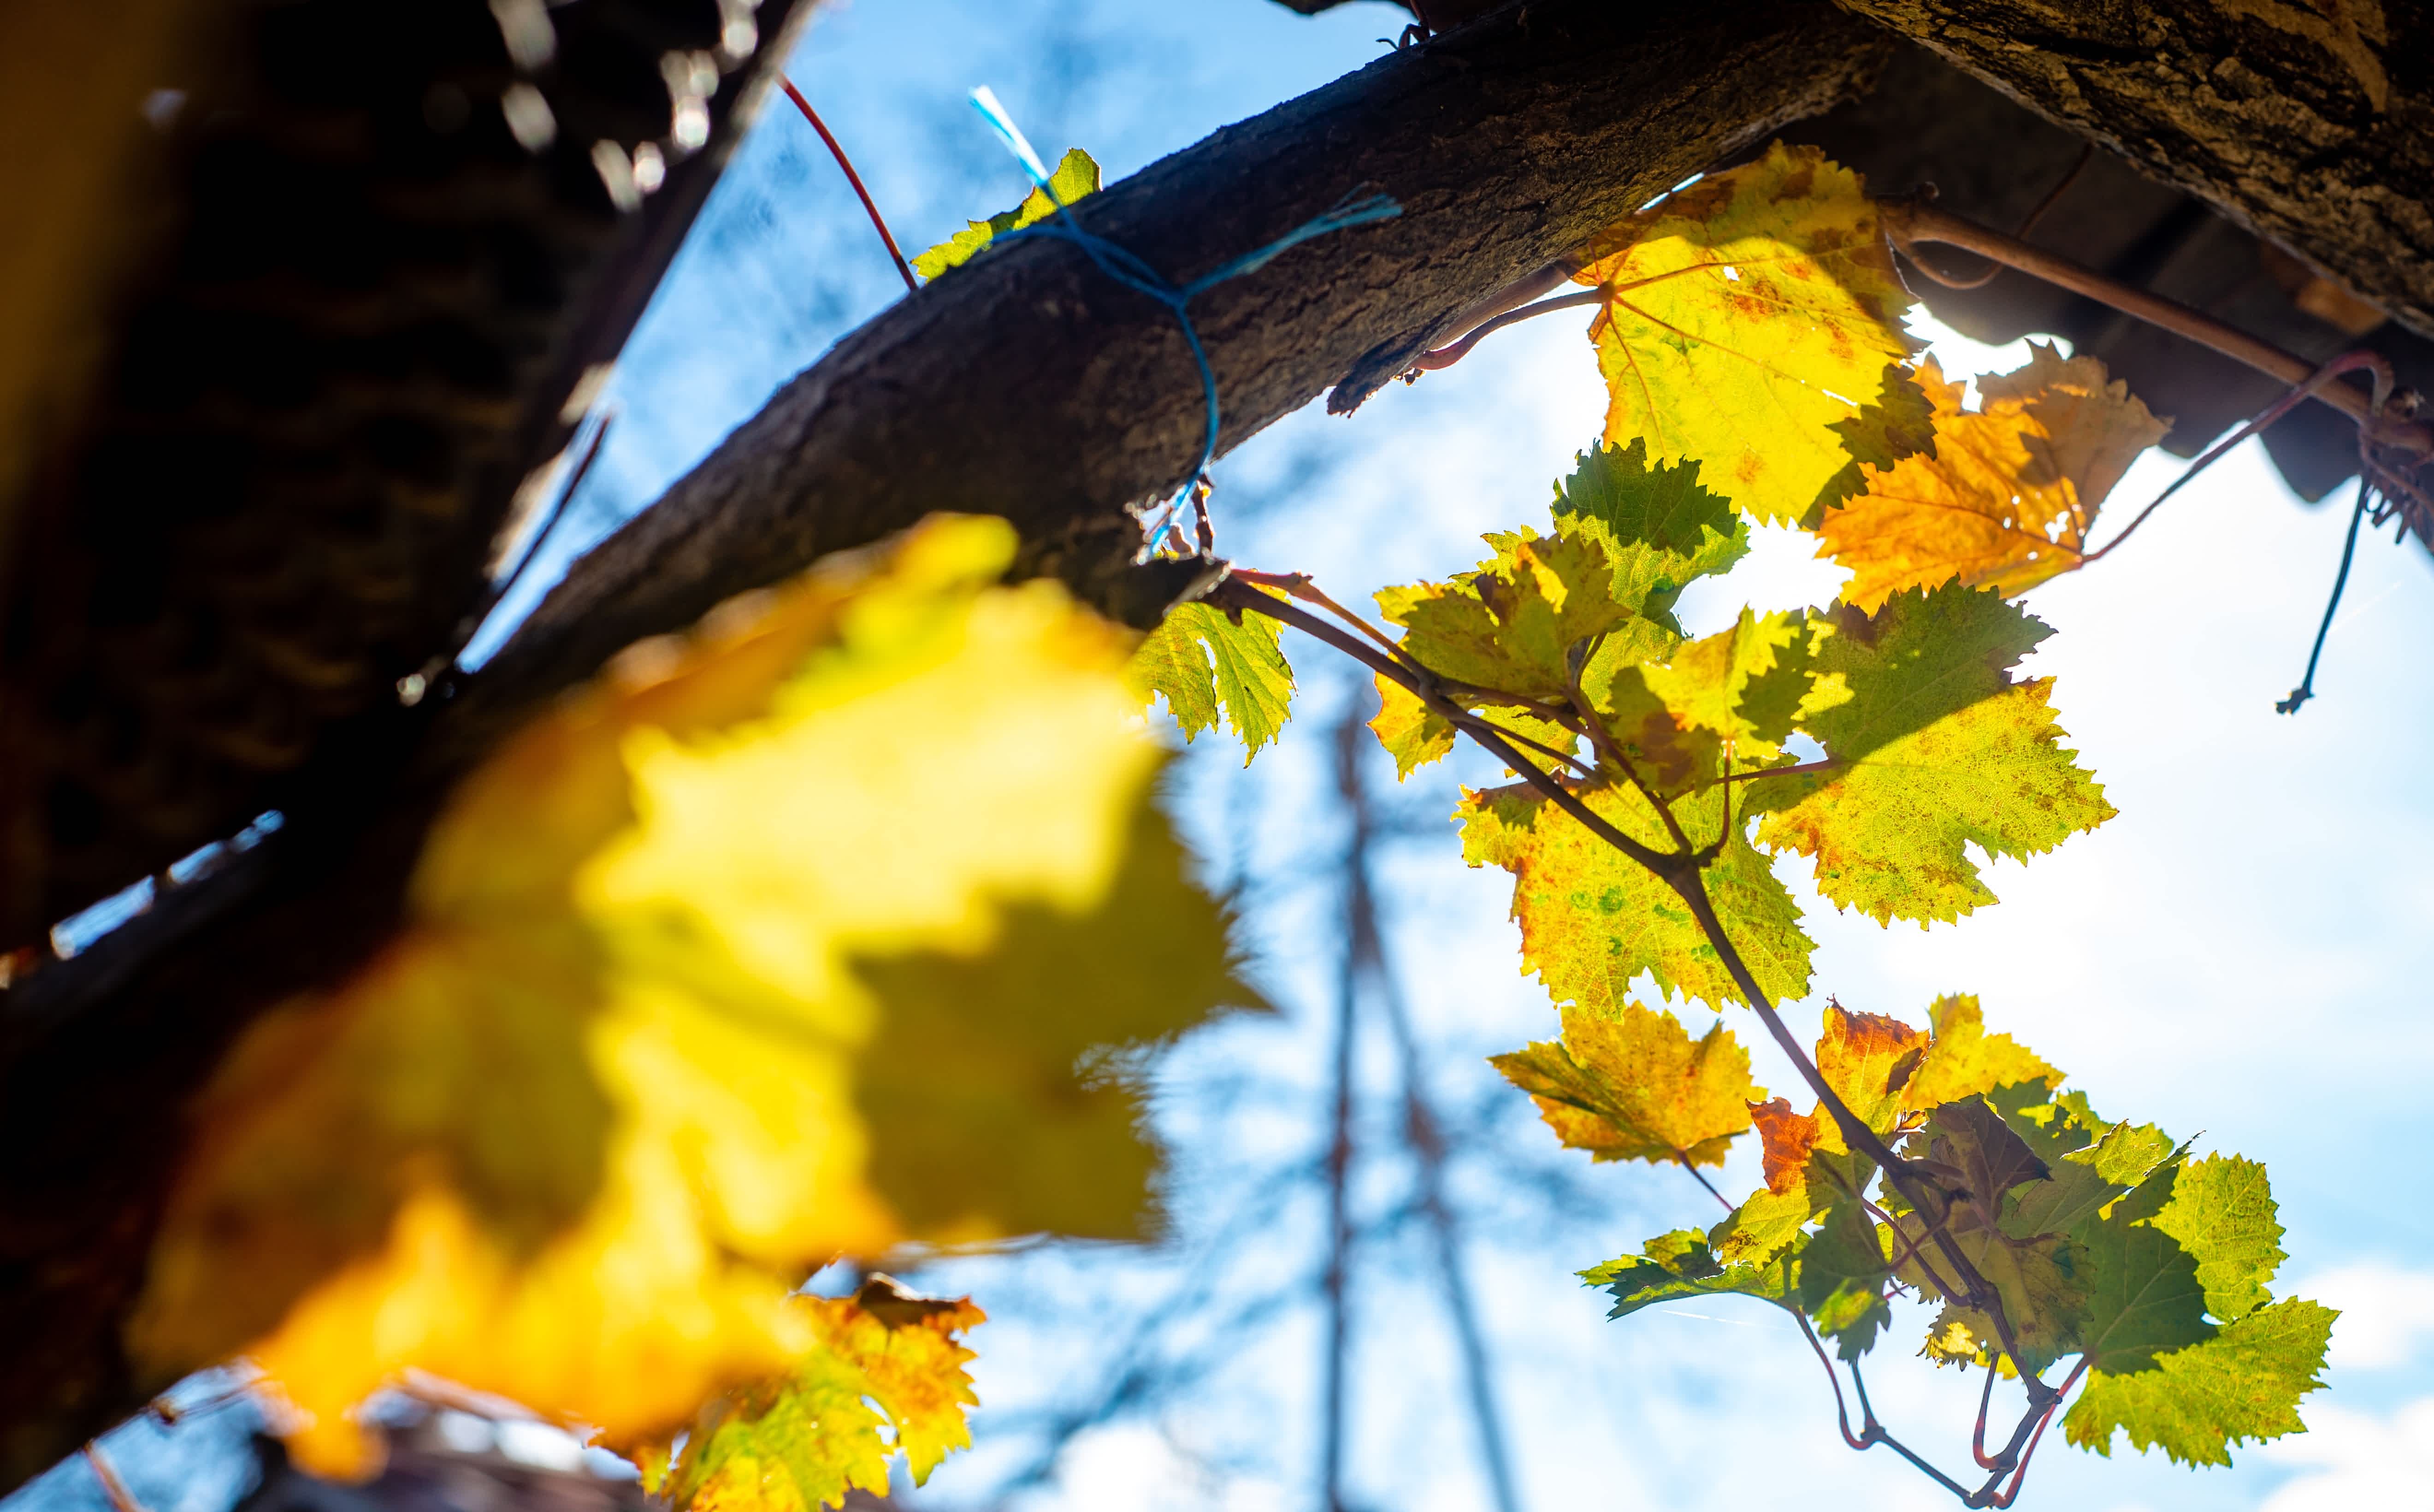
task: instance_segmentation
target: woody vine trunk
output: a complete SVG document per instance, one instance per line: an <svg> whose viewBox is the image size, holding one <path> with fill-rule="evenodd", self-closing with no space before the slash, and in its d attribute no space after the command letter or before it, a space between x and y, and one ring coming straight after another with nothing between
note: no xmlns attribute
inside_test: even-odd
<svg viewBox="0 0 2434 1512"><path fill-rule="evenodd" d="M1176 486L1198 450L1204 403L1174 320L1150 301L1104 282L1067 248L1035 243L1008 248L899 303L792 384L649 512L576 568L487 674L456 696L404 712L289 809L289 827L220 879L169 899L138 926L9 991L0 1050L0 1329L12 1343L0 1374L0 1489L41 1469L162 1384L133 1377L118 1346L119 1320L140 1283L162 1190L180 1146L180 1109L233 1031L282 995L338 975L374 950L392 923L422 829L446 784L526 715L636 638L679 630L719 601L947 507L1006 515L1023 531L1031 571L1059 575L1113 613L1147 621L1180 584L1129 568L1137 536L1123 507ZM1356 403L1437 340L1453 313L1575 247L1659 191L1858 88L1880 51L1871 29L1817 3L1619 9L1600 0L1533 0L1221 132L1094 198L1092 227L1181 281L1300 223L1364 182L1397 198L1402 218L1314 243L1203 298L1192 312L1218 375L1228 447L1330 387Z"/></svg>

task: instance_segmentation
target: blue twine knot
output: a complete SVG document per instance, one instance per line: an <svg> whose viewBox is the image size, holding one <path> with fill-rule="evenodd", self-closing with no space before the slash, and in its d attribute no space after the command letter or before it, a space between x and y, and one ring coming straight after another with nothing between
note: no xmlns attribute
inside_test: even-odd
<svg viewBox="0 0 2434 1512"><path fill-rule="evenodd" d="M1071 242L1081 249L1105 276L1158 302L1175 317L1201 378L1206 401L1206 433L1203 449L1183 488L1168 503L1157 526L1148 532L1152 543L1193 483L1204 477L1214 457L1220 432L1220 407L1215 375L1187 307L1191 299L1216 285L1255 271L1295 246L1337 231L1397 217L1403 212L1398 202L1383 193L1352 191L1327 211L1258 249L1230 260L1190 283L1176 285L1127 249L1083 228L1075 210L1053 188L1049 170L990 89L984 85L971 91L969 98L1041 192L1055 205L1055 218L1010 232L999 241L1039 236Z"/></svg>

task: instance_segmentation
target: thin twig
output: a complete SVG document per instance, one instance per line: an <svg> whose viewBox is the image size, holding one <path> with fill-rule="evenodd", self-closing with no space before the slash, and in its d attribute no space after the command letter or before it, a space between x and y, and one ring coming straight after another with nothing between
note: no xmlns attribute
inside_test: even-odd
<svg viewBox="0 0 2434 1512"><path fill-rule="evenodd" d="M2181 474L2102 548L2081 554L2081 567L2104 558L2129 539L2168 500L2236 446L2269 427L2340 373L2364 369L2376 378L2375 396L2387 396L2393 386L2389 362L2376 352L2353 351L2331 359L2189 465Z"/></svg>
<svg viewBox="0 0 2434 1512"><path fill-rule="evenodd" d="M909 291L917 291L918 284L913 270L893 236L873 198L841 145L791 79L781 76L780 82L784 92L824 142L859 198Z"/></svg>
<svg viewBox="0 0 2434 1512"><path fill-rule="evenodd" d="M2286 699L2276 701L2276 713L2294 713L2313 696L2312 682L2352 566L2360 525L2368 512L2372 488L2367 477L2361 476L2356 503L2346 535L2339 568L2302 681Z"/></svg>
<svg viewBox="0 0 2434 1512"><path fill-rule="evenodd" d="M1346 857L1348 972L1345 987L1348 1003L1355 972L1367 972L1397 1047L1402 1077L1405 1130L1417 1165L1418 1206L1431 1236L1439 1284L1461 1348L1466 1389L1488 1480L1500 1512L1519 1512L1519 1500L1501 1418L1495 1401L1485 1336L1462 1273L1460 1234L1445 1183L1446 1144L1423 1084L1423 1058L1411 1016L1386 955L1376 894L1370 885L1368 861L1374 833L1368 789L1359 757L1363 730L1355 706L1338 729L1338 783L1353 821Z"/></svg>
<svg viewBox="0 0 2434 1512"><path fill-rule="evenodd" d="M2095 147L2090 142L2083 149L2071 167L2013 230L2012 235L2024 240L2062 197L2078 180L2092 160ZM1936 283L1958 291L1975 290L1990 283L2003 271L2006 264L1987 258L1988 266L1982 272L1968 278L1951 276L1937 270L1912 257L1913 264Z"/></svg>
<svg viewBox="0 0 2434 1512"><path fill-rule="evenodd" d="M82 1452L102 1488L114 1512L147 1512L142 1503L135 1498L118 1475L111 1462L96 1441L87 1441Z"/></svg>
<svg viewBox="0 0 2434 1512"><path fill-rule="evenodd" d="M531 530L530 539L512 569L486 594L489 608L504 602L540 555L545 543L557 528L600 454L616 414L612 408L602 412L585 447L574 464L547 511Z"/></svg>
<svg viewBox="0 0 2434 1512"><path fill-rule="evenodd" d="M1423 353L1413 360L1410 371L1441 370L1457 363L1488 335L1510 325L1543 315L1601 303L1607 296L1606 289L1600 287L1550 299L1506 311L1482 322L1459 340Z"/></svg>
<svg viewBox="0 0 2434 1512"><path fill-rule="evenodd" d="M2135 317L2218 352L2289 386L2303 385L2312 376L2317 365L2175 301L2114 281L2082 265L1911 198L1878 200L1879 218L1896 248L1918 262L1911 249L1921 243L1957 246ZM2372 396L2347 385L2334 384L2310 396L2344 413L2365 429L2374 443L2421 458L2434 454L2434 429L2390 411L2379 411Z"/></svg>

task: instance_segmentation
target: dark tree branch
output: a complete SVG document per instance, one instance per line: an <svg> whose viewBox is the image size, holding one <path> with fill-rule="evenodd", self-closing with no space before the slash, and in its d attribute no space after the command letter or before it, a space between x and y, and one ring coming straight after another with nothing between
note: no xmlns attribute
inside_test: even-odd
<svg viewBox="0 0 2434 1512"><path fill-rule="evenodd" d="M937 508L1002 513L1024 532L1028 570L1059 575L1111 610L1145 621L1187 583L1127 567L1139 533L1123 507L1175 488L1196 453L1204 404L1177 328L1162 309L1099 278L1070 247L1043 241L1006 248L902 301L792 383L659 505L584 561L485 675L456 694L383 716L322 790L296 794L286 829L214 880L171 893L146 925L0 995L0 1489L54 1461L150 1395L118 1344L182 1138L182 1108L233 1035L268 1005L351 970L392 929L423 829L452 782L531 713L637 638L680 630L726 596L784 577L823 553L878 539ZM1603 0L1531 0L1227 129L1106 191L1089 209L1091 226L1180 281L1261 244L1368 182L1400 200L1402 218L1314 242L1205 296L1192 309L1218 377L1229 447L1332 386L1347 409L1442 338L1455 314L1563 255L1664 188L1853 91L1878 57L1875 33L1814 0L1623 8Z"/></svg>
<svg viewBox="0 0 2434 1512"><path fill-rule="evenodd" d="M2434 80L2423 64L2434 52L2434 13L2422 5L2257 5L2230 0L2134 0L2104 5L2053 5L2032 0L1837 0L1845 8L1908 36L2054 121L2105 145L2158 179L2207 199L2237 221L2300 253L2420 334L2434 335Z"/></svg>

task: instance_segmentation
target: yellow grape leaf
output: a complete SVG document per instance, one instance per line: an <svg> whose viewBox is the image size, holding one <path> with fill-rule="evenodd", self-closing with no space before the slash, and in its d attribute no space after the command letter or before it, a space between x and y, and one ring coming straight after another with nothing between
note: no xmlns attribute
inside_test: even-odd
<svg viewBox="0 0 2434 1512"><path fill-rule="evenodd" d="M1831 1001L1825 1011L1815 1054L1818 1070L1826 1081L1859 1118L1882 1134L1898 1120L1901 1101L1897 1094L1921 1060L1929 1036L1891 1016L1849 1012Z"/></svg>
<svg viewBox="0 0 2434 1512"><path fill-rule="evenodd" d="M1613 1017L1566 1007L1561 1042L1540 1042L1489 1059L1514 1085L1532 1094L1543 1117L1567 1147L1588 1150L1594 1160L1722 1165L1733 1138L1751 1125L1750 1101L1764 1094L1751 1080L1747 1052L1720 1022L1694 1043L1674 1015L1626 1001Z"/></svg>
<svg viewBox="0 0 2434 1512"><path fill-rule="evenodd" d="M1375 595L1386 619L1405 628L1402 648L1433 674L1526 699L1563 703L1568 698L1570 647L1631 619L1634 610L1613 597L1613 572L1602 544L1591 536L1574 529L1545 538L1517 534L1485 538L1499 550L1496 558L1451 581L1386 589Z"/></svg>
<svg viewBox="0 0 2434 1512"><path fill-rule="evenodd" d="M1740 771L1775 763L1809 681L1806 663L1804 617L1796 613L1757 614L1744 608L1733 627L1671 647L1670 658L1621 664L1600 654L1584 673L1585 692L1620 742L1642 759L1641 774L1668 797L1720 775L1727 759Z"/></svg>
<svg viewBox="0 0 2434 1512"><path fill-rule="evenodd" d="M1775 144L1754 162L1711 176L1603 233L1576 279L1606 293L1590 333L1611 396L1604 435L1615 443L1643 438L1651 461L1700 458L1706 485L1761 521L1798 521L1854 458L1838 428L1882 402L1912 348L1900 324L1910 301L1858 176L1826 161L1817 148Z"/></svg>
<svg viewBox="0 0 2434 1512"><path fill-rule="evenodd" d="M1558 1006L1573 1003L1594 1014L1620 1014L1637 976L1649 972L1659 990L1716 1005L1741 1002L1741 995L1691 913L1671 887L1525 783L1466 792L1454 818L1462 824L1466 861L1507 868L1516 878L1512 914L1521 924L1523 970L1538 974ZM1806 994L1811 944L1800 928L1798 908L1769 868L1736 831L1703 876L1719 919L1762 991L1779 1002ZM1654 849L1670 850L1670 839L1649 801L1628 785L1603 782L1577 789L1583 803L1626 836ZM1674 803L1676 817L1695 838L1715 834L1723 816L1717 789Z"/></svg>
<svg viewBox="0 0 2434 1512"><path fill-rule="evenodd" d="M2065 747L2049 702L2051 679L2012 683L2005 671L2049 631L1997 593L1950 586L1897 595L1872 617L1845 608L1838 619L1810 621L1810 662L1821 688L1835 679L1843 702L1805 704L1799 723L1821 742L1835 766L1827 771L1749 782L1748 807L1764 814L1757 843L1812 856L1822 894L1877 919L1950 920L1994 901L1966 848L2023 860L2114 816L2100 787Z"/></svg>
<svg viewBox="0 0 2434 1512"><path fill-rule="evenodd" d="M129 1337L142 1366L164 1376L249 1354L290 1405L299 1460L341 1474L369 1468L349 1409L405 1369L421 1369L634 1443L672 1431L718 1390L792 1370L819 1342L790 1289L834 1254L874 1255L907 1238L972 1239L1047 1227L1105 1237L1136 1231L1149 1172L1123 1080L1076 1070L1087 1046L1172 1034L1243 993L1229 980L1222 915L1182 881L1181 857L1147 803L1160 757L1124 681L1127 634L1076 607L1052 583L999 587L1015 538L1001 521L935 517L885 549L831 558L788 586L714 613L690 644L649 643L520 733L454 792L425 841L399 936L351 980L287 1003L248 1030L201 1099Z"/></svg>
<svg viewBox="0 0 2434 1512"><path fill-rule="evenodd" d="M1937 998L1929 1008L1933 1036L1914 1071L1900 1089L1903 1108L1923 1111L2008 1086L2043 1081L2059 1084L2064 1074L2006 1034L1986 1034L1979 999L1973 994L1951 994Z"/></svg>
<svg viewBox="0 0 2434 1512"><path fill-rule="evenodd" d="M968 221L967 229L912 258L911 266L926 281L972 259L1004 233L1040 222L1055 213L1058 203L1071 204L1100 190L1101 169L1086 151L1075 147L1065 154L1048 179L1054 195L1036 186L1014 210L1001 213L985 221Z"/></svg>
<svg viewBox="0 0 2434 1512"><path fill-rule="evenodd" d="M1380 710L1367 724L1397 763L1398 780L1451 752L1458 734L1454 724L1431 709L1400 683L1380 674L1373 677L1380 697ZM1469 711L1499 729L1568 755L1576 748L1578 738L1569 728L1505 704L1480 704Z"/></svg>
<svg viewBox="0 0 2434 1512"><path fill-rule="evenodd" d="M1872 613L1898 592L1953 582L2015 594L2080 564L2100 506L2134 458L2169 429L2093 357L2062 358L2050 345L2035 344L2031 363L2012 374L1980 378L1981 412L1963 410L1963 386L1946 381L1929 358L1918 377L1933 404L1933 451L1905 456L1887 468L1866 468L1862 491L1824 515L1819 551L1855 572L1843 598Z"/></svg>
<svg viewBox="0 0 2434 1512"><path fill-rule="evenodd" d="M922 1484L949 1452L970 1446L965 1409L978 1401L963 1365L975 1356L958 1337L986 1319L970 1300L936 1301L907 1297L886 1277L875 1276L852 1297L797 1297L789 1302L818 1344L788 1375L734 1393L704 1408L691 1426L682 1452L652 1488L674 1507L697 1512L800 1512L841 1505L848 1488L886 1494L890 1454L903 1452L915 1485Z"/></svg>

